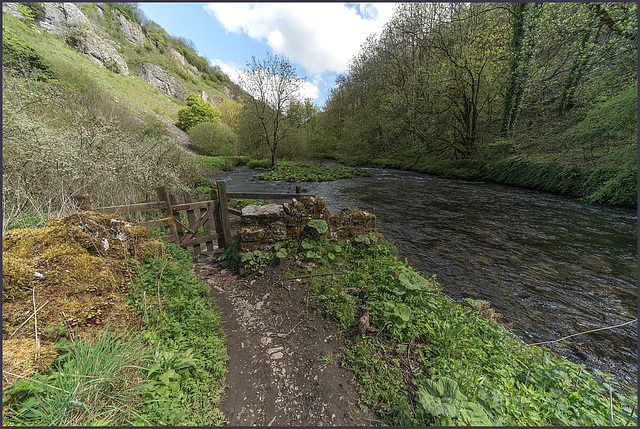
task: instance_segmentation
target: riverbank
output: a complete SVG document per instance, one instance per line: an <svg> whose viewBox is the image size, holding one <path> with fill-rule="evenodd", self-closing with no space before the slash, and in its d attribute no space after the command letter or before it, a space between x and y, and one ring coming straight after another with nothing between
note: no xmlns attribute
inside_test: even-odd
<svg viewBox="0 0 640 429"><path fill-rule="evenodd" d="M424 173L440 177L485 181L550 192L556 194L578 198L588 202L627 207L637 207L637 148L629 147L601 158L598 163L560 162L551 159L547 160L524 155L519 155L489 160L480 160L464 159L445 161L440 160L431 162L426 161L387 159L376 159L347 155L325 155L327 158L348 166L387 168Z"/></svg>
<svg viewBox="0 0 640 429"><path fill-rule="evenodd" d="M598 371L591 373L581 366L553 354L543 347L528 346L499 323L500 315L482 300L468 300L465 306L453 302L441 293L441 288L434 276L426 278L398 259L396 249L378 235L366 234L349 243L332 243L324 239L299 242L285 240L278 248L279 256L275 251L263 255L261 267L245 268L245 273L257 279L270 276L274 266L307 267L309 272L283 270L273 281L273 286L306 290L308 296L301 296L311 314L323 315L333 321L344 339L345 346L334 360L343 362L355 373L359 403L374 410L384 425L421 425L635 425L637 399L625 395L620 387L607 375ZM227 259L238 261L239 257L227 253ZM613 399L609 397L610 385Z"/></svg>
<svg viewBox="0 0 640 429"><path fill-rule="evenodd" d="M13 258L27 266L22 270L2 268L6 276L3 288L4 303L3 336L14 330L36 302L53 302L38 317L37 331L53 369L24 373L3 390L5 422L33 425L141 424L150 425L219 424L240 414L247 399L225 388L227 349L238 357L255 348L254 361L229 361L229 365L239 365L245 381L255 372L265 393L276 391L284 379L299 389L274 409L260 408L245 414L266 422L280 415L279 422L326 423L364 424L375 417L358 409L372 409L383 424L414 425L510 424L515 425L620 425L637 423L637 398L627 396L608 375L576 365L535 346L526 346L499 323L501 317L483 301L467 300L468 306L452 303L442 292L434 276L426 278L398 259L396 249L375 233L358 236L351 242L331 243L325 239L285 240L245 271L244 279L228 273L219 278L196 268L202 282L190 276L193 259L188 251L150 239L117 217L84 213L51 224L43 230L15 230L5 235L3 262ZM308 368L327 378L322 382L308 384L302 373L291 376L297 365L283 366L285 353L292 358L304 349ZM257 333L260 345L235 341L233 353L229 345L232 326ZM352 370L358 399L348 387L340 399L332 395L338 385L352 378L343 368ZM27 359L37 352L38 343L32 334L22 335ZM118 226L134 234L122 244L108 233ZM306 344L301 348L274 343L290 336ZM227 261L241 261L237 246L231 246L224 256ZM229 327L222 330L221 306L226 298ZM82 305L69 305L70 287L83 299ZM33 296L20 292L25 281L34 288ZM321 403L301 401L326 394ZM234 396L236 402L221 404L221 398ZM220 305L210 297L212 287L219 296ZM126 316L131 323L111 329ZM269 356L268 362L258 356L263 347ZM8 359L9 347L3 343L3 359ZM268 371L254 372L266 362ZM308 335L328 344L305 340ZM104 285L113 285L116 290L103 290ZM34 268L42 276L32 276Z"/></svg>

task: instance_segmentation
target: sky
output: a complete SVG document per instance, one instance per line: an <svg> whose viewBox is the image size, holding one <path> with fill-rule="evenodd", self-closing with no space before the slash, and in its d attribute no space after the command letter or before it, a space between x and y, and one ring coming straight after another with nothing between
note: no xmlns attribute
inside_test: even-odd
<svg viewBox="0 0 640 429"><path fill-rule="evenodd" d="M218 65L234 81L239 70L245 70L247 62L254 56L258 59L265 59L268 53L288 57L300 77L306 79L300 95L314 99L319 108L323 106L337 75L345 72L352 57L356 55L368 35L380 33L385 23L391 18L395 3L224 3L185 2L154 3L139 2L138 6L148 18L163 27L169 35L193 40L199 55L205 57L214 65Z"/></svg>

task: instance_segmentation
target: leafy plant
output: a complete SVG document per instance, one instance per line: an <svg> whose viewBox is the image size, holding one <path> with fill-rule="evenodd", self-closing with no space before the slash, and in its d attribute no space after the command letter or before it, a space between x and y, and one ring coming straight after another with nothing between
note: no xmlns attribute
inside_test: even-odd
<svg viewBox="0 0 640 429"><path fill-rule="evenodd" d="M269 255L259 250L255 250L253 251L248 251L243 253L240 260L241 263L240 272L241 275L245 276L249 274L254 273L264 274L267 264L269 260Z"/></svg>
<svg viewBox="0 0 640 429"><path fill-rule="evenodd" d="M307 163L291 161L281 161L277 164L277 168L265 173L254 174L254 177L261 180L282 181L294 182L297 181L328 181L357 176L369 176L370 174L367 170L357 169L342 166L338 167L330 167L314 163ZM262 167L267 163L259 163L255 162L249 166L253 168Z"/></svg>
<svg viewBox="0 0 640 429"><path fill-rule="evenodd" d="M178 121L177 126L186 131L198 124L207 123L214 123L220 121L220 112L210 104L205 101L195 93L190 93L186 100L187 106L178 110Z"/></svg>
<svg viewBox="0 0 640 429"><path fill-rule="evenodd" d="M417 395L418 411L423 413L433 418L433 425L438 426L489 426L493 424L482 407L474 402L468 400L468 398L460 392L458 385L454 380L443 376L440 380L436 381L429 379L424 379L416 381L418 385Z"/></svg>

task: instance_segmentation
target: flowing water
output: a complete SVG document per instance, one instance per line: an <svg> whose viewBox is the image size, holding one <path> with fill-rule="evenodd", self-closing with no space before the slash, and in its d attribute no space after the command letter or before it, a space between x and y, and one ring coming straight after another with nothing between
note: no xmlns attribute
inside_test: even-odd
<svg viewBox="0 0 640 429"><path fill-rule="evenodd" d="M438 178L418 173L379 169L370 169L373 176L327 182L302 183L303 192L322 196L330 209L359 208L376 214L378 231L399 248L400 256L425 275L435 274L445 293L454 299L468 298L488 300L505 321L515 324L513 331L528 343L554 340L578 333L620 324L637 318L637 219L636 210L593 205L551 194L495 184ZM618 380L637 386L637 322L625 326L577 336L547 346L577 363L612 373ZM214 177L226 181L228 192L294 192L295 183L261 181L251 178L255 170L243 168Z"/></svg>

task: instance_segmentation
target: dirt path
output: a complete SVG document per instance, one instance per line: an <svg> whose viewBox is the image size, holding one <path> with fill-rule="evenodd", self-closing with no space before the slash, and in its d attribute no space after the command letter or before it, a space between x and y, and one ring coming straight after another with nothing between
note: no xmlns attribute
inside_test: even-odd
<svg viewBox="0 0 640 429"><path fill-rule="evenodd" d="M352 373L342 366L341 349L344 343L337 329L329 324L322 316L316 315L306 308L307 292L304 283L293 281L283 283L278 279L285 267L279 267L259 277L246 279L236 276L226 269L219 270L213 258L202 258L194 266L195 274L212 287L212 293L223 313L229 359L227 366L227 397L220 403L230 425L289 426L339 426L376 425L376 415L370 411L363 411L356 404L355 380Z"/></svg>

